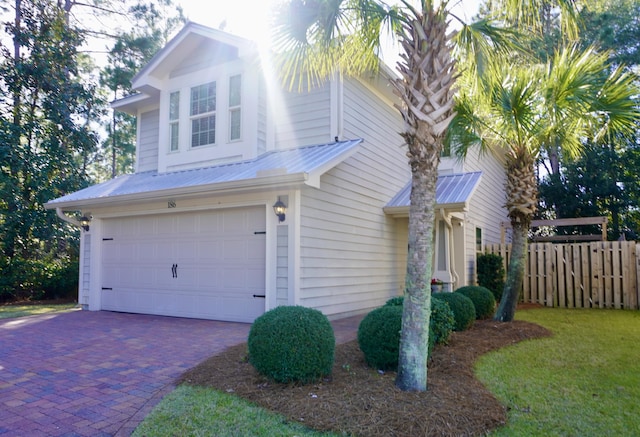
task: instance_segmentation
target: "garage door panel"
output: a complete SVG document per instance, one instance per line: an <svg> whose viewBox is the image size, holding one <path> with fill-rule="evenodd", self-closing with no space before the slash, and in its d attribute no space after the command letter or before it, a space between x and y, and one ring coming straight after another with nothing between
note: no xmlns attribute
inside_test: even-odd
<svg viewBox="0 0 640 437"><path fill-rule="evenodd" d="M266 299L257 297L265 295L265 207L253 207L190 213L104 220L105 237L114 238L103 242L103 287L110 288L102 293L102 308L108 310L250 322L263 313Z"/></svg>

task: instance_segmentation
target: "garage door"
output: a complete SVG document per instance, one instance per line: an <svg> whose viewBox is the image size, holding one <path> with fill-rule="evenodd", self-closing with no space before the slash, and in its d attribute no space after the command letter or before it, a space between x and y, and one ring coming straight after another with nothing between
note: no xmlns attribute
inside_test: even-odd
<svg viewBox="0 0 640 437"><path fill-rule="evenodd" d="M102 246L103 262L101 304L105 310L232 321L251 322L265 311L265 207L248 207L202 212L105 219Z"/></svg>

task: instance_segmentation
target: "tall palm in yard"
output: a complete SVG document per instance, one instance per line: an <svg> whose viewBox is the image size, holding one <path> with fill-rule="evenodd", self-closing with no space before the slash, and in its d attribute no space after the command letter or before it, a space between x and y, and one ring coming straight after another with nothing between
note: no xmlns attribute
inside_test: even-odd
<svg viewBox="0 0 640 437"><path fill-rule="evenodd" d="M276 28L276 43L285 55L279 67L290 87L316 84L335 73L357 75L377 69L382 36L386 34L400 41L401 57L397 65L401 78L392 81L401 103L398 108L404 120L404 130L401 134L408 147L407 152L412 175L411 203L409 217L409 249L407 266L397 386L404 390L425 390L427 378L426 368L430 303L430 279L432 272L435 193L438 166L446 130L454 114L454 86L456 79L455 62L452 56L454 35L448 33L447 24L451 17L448 0L399 0L394 7L381 0L288 0L279 14L279 24ZM475 59L482 60L487 57L479 52L486 49L499 50L502 43L506 43L505 32L486 21L464 26L456 40L476 49ZM516 17L528 17L529 7L546 1L540 0L519 1L505 0L493 3L494 7L502 6ZM571 7L573 0L556 0L564 6ZM480 33L489 36L493 44L487 44L487 39L479 38Z"/></svg>
<svg viewBox="0 0 640 437"><path fill-rule="evenodd" d="M535 163L541 149L547 145L558 147L568 156L576 156L582 150L582 144L587 138L604 139L614 133L631 133L640 119L640 112L634 98L639 90L634 84L634 77L623 72L620 68L609 71L608 54L595 52L592 48L583 51L570 47L556 53L545 65L525 65L519 66L500 64L493 65L480 83L472 87L473 93L462 92L457 108L458 113L450 131L452 142L462 145L458 151L463 156L473 144L480 144L481 148L498 148L504 151L507 177L506 186L506 204L512 228L512 249L510 263L502 299L495 318L501 321L509 321L513 319L523 280L528 232L537 205L537 181L535 173ZM476 78L467 77L462 83L472 84Z"/></svg>

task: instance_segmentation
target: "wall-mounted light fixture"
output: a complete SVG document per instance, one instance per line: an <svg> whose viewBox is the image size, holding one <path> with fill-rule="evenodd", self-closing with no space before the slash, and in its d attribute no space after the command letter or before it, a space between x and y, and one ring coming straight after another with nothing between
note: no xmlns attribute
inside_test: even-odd
<svg viewBox="0 0 640 437"><path fill-rule="evenodd" d="M275 213L279 220L279 222L283 222L285 220L286 206L280 199L279 196L277 201L273 206L274 213Z"/></svg>
<svg viewBox="0 0 640 437"><path fill-rule="evenodd" d="M78 219L78 221L80 225L85 231L89 231L90 227L89 226L92 217L84 215Z"/></svg>

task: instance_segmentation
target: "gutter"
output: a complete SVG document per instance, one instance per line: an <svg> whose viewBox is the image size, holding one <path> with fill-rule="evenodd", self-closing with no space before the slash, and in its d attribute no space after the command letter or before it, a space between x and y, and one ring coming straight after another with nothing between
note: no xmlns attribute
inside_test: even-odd
<svg viewBox="0 0 640 437"><path fill-rule="evenodd" d="M56 207L56 213L59 218L66 222L71 224L72 225L80 228L81 226L79 221L71 218L65 214L64 213L60 207Z"/></svg>

